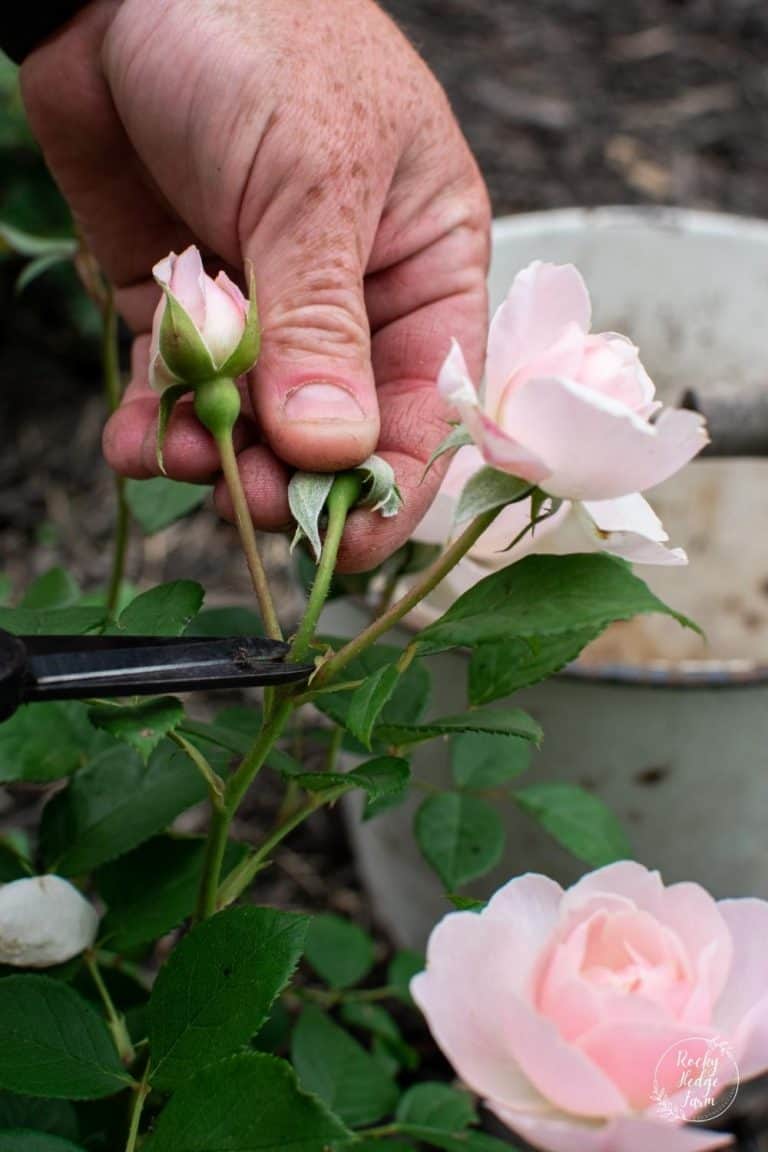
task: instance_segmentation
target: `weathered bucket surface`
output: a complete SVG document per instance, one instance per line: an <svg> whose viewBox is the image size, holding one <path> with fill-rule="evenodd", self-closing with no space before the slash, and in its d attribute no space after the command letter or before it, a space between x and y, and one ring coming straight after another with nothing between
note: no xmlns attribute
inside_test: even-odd
<svg viewBox="0 0 768 1152"><path fill-rule="evenodd" d="M577 783L600 794L623 819L637 859L662 871L666 880L697 879L719 897L768 894L768 460L700 460L650 495L674 543L687 548L689 568L643 568L641 574L661 597L698 621L707 632L707 643L663 617L648 617L613 627L590 648L572 671L514 697L544 726L545 742L525 780ZM493 307L499 303L516 272L534 259L576 263L586 278L594 303L593 329L622 331L634 339L663 400L675 403L687 389L726 385L736 392L768 380L768 223L703 213L619 208L532 214L496 221L490 282ZM441 887L419 855L410 830L417 794L410 802L364 825L350 818L350 829L363 878L380 918L402 945L421 946L434 922L447 910ZM508 845L501 867L474 887L482 895L521 871L540 871L568 883L585 870L511 805L503 805ZM433 659L435 715L465 708L467 655L456 653ZM447 746L433 742L414 755L414 771L423 779L450 784ZM548 551L587 550L588 544L573 519L544 542ZM360 625L362 609L334 605L328 625L351 633ZM426 611L430 615L448 606L452 594L448 587Z"/></svg>

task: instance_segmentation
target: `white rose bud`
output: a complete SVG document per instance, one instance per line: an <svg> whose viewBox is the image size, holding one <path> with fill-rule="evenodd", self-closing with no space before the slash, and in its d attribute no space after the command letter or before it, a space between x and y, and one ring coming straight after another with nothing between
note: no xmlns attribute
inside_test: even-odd
<svg viewBox="0 0 768 1152"><path fill-rule="evenodd" d="M20 967L45 968L65 962L91 946L96 938L99 918L95 910L73 885L55 874L17 880L0 887L0 963Z"/></svg>

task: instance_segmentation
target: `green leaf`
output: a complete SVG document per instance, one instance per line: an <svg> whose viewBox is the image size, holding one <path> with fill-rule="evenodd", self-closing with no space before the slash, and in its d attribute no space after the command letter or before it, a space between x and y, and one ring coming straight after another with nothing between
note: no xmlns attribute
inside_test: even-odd
<svg viewBox="0 0 768 1152"><path fill-rule="evenodd" d="M104 623L104 607L69 607L64 609L40 610L21 608L0 608L0 628L15 634L24 635L81 635L93 631Z"/></svg>
<svg viewBox="0 0 768 1152"><path fill-rule="evenodd" d="M152 535L161 531L200 507L211 490L209 486L172 481L162 476L144 480L127 480L125 486L126 500L133 516L147 535Z"/></svg>
<svg viewBox="0 0 768 1152"><path fill-rule="evenodd" d="M521 740L511 740L503 736L486 733L467 732L459 735L453 739L451 747L451 759L453 779L458 788L468 790L481 790L497 788L526 771L531 761L531 743Z"/></svg>
<svg viewBox="0 0 768 1152"><path fill-rule="evenodd" d="M626 835L617 818L602 800L579 787L555 783L533 785L513 792L513 798L522 810L532 816L556 840L577 857L596 868L620 859L631 858L632 854Z"/></svg>
<svg viewBox="0 0 768 1152"><path fill-rule="evenodd" d="M130 635L148 635L162 637L173 637L182 635L203 604L204 592L200 585L190 580L178 580L158 586L138 596L120 616L117 631Z"/></svg>
<svg viewBox="0 0 768 1152"><path fill-rule="evenodd" d="M425 858L435 870L448 890L452 890L486 873L500 861L504 845L504 829L499 813L482 799L463 793L443 793L428 797L417 810L414 825L416 839Z"/></svg>
<svg viewBox="0 0 768 1152"><path fill-rule="evenodd" d="M344 989L359 983L369 972L374 962L374 942L357 924L332 914L323 914L313 917L308 930L305 945L305 957L316 973L333 988Z"/></svg>
<svg viewBox="0 0 768 1152"><path fill-rule="evenodd" d="M0 1152L82 1152L81 1148L68 1140L55 1135L43 1133L33 1130L15 1130L13 1131L0 1131Z"/></svg>
<svg viewBox="0 0 768 1152"><path fill-rule="evenodd" d="M420 743L438 736L466 732L488 733L518 738L538 744L543 736L540 727L530 716L518 709L475 709L459 715L434 719L413 725L397 724L380 724L375 731L376 738L390 745L401 746Z"/></svg>
<svg viewBox="0 0 768 1152"><path fill-rule="evenodd" d="M397 515L403 503L402 497L397 485L394 471L391 465L380 456L373 455L353 470L362 477L362 492L356 506L372 508L386 518Z"/></svg>
<svg viewBox="0 0 768 1152"><path fill-rule="evenodd" d="M420 1142L447 1152L521 1152L517 1145L513 1145L508 1141L503 1141L473 1130L465 1130L458 1133L452 1133L433 1128L412 1124L398 1125L397 1131Z"/></svg>
<svg viewBox="0 0 768 1152"><path fill-rule="evenodd" d="M68 261L68 256L51 253L45 256L40 256L28 262L18 275L15 284L15 292L18 296L33 282L48 271Z"/></svg>
<svg viewBox="0 0 768 1152"><path fill-rule="evenodd" d="M45 807L41 827L41 845L47 866L67 877L89 871L131 850L169 825L180 813L206 797L208 787L184 751L164 740L145 765L137 753L122 745L107 751L75 774L67 788L54 796Z"/></svg>
<svg viewBox="0 0 768 1152"><path fill-rule="evenodd" d="M15 847L6 840L0 840L0 885L22 878L33 875L34 871L29 861L19 853Z"/></svg>
<svg viewBox="0 0 768 1152"><path fill-rule="evenodd" d="M6 573L0 573L0 605L6 605L12 593L12 582Z"/></svg>
<svg viewBox="0 0 768 1152"><path fill-rule="evenodd" d="M372 819L381 812L399 802L406 794L411 776L410 766L407 760L399 757L383 756L366 762L355 769L347 775L366 791L368 797L363 814L363 820Z"/></svg>
<svg viewBox="0 0 768 1152"><path fill-rule="evenodd" d="M0 1088L32 1096L72 1099L95 1099L119 1092L131 1082L121 1065L107 1027L99 1015L65 983L38 975L18 975L0 980Z"/></svg>
<svg viewBox="0 0 768 1152"><path fill-rule="evenodd" d="M172 1089L201 1069L230 1054L248 1042L265 1021L274 1000L288 982L301 955L308 921L305 917L264 908L238 907L226 910L195 928L178 946L156 979L149 1006L149 1038L153 1064L152 1083L162 1089Z"/></svg>
<svg viewBox="0 0 768 1152"><path fill-rule="evenodd" d="M143 1152L225 1152L326 1152L332 1143L349 1136L348 1129L319 1100L301 1091L291 1067L285 1062L264 1053L241 1054L211 1066L180 1087L160 1116L154 1133L143 1148Z"/></svg>
<svg viewBox="0 0 768 1152"><path fill-rule="evenodd" d="M80 596L80 588L70 573L60 567L54 567L45 572L29 585L20 605L22 609L39 610L65 608L71 606Z"/></svg>
<svg viewBox="0 0 768 1152"><path fill-rule="evenodd" d="M463 488L458 501L455 514L455 521L458 525L476 517L485 512L521 501L531 494L534 486L527 482L509 474L490 467L483 467L471 476Z"/></svg>
<svg viewBox="0 0 768 1152"><path fill-rule="evenodd" d="M446 453L474 443L472 436L463 425L459 424L452 428L452 429L444 439L432 453L425 468L424 475L425 477L433 465L440 457Z"/></svg>
<svg viewBox="0 0 768 1152"><path fill-rule="evenodd" d="M335 478L334 473L321 473L295 472L289 481L288 490L289 507L297 526L291 545L291 550L304 538L306 538L318 563L321 555L322 547L319 527L327 499Z"/></svg>
<svg viewBox="0 0 768 1152"><path fill-rule="evenodd" d="M409 1004L413 1002L410 993L410 983L413 977L423 971L427 965L423 954L410 950L403 950L396 953L389 964L387 972L387 985L397 990L399 998Z"/></svg>
<svg viewBox="0 0 768 1152"><path fill-rule="evenodd" d="M61 1100L43 1100L0 1091L0 1130L17 1129L32 1129L39 1132L57 1135L65 1139L76 1140L78 1136L78 1123L74 1106L69 1102Z"/></svg>
<svg viewBox="0 0 768 1152"><path fill-rule="evenodd" d="M302 1086L320 1098L352 1128L374 1123L390 1112L397 1102L398 1091L394 1081L359 1043L317 1007L309 1006L301 1015L293 1031L291 1047L291 1058Z"/></svg>
<svg viewBox="0 0 768 1152"><path fill-rule="evenodd" d="M8 249L20 255L35 258L46 256L55 256L59 259L72 259L77 252L78 242L74 237L46 236L36 235L16 227L5 221L0 221L0 249Z"/></svg>
<svg viewBox="0 0 768 1152"><path fill-rule="evenodd" d="M107 732L116 739L127 743L136 749L145 763L163 738L183 721L185 715L183 703L175 697L167 696L144 699L133 705L98 705L91 707L88 714L91 722L94 726Z"/></svg>
<svg viewBox="0 0 768 1152"><path fill-rule="evenodd" d="M378 717L384 707L390 699L397 685L400 675L397 665L384 665L369 676L351 695L347 717L347 728L365 747L370 748L372 731Z"/></svg>
<svg viewBox="0 0 768 1152"><path fill-rule="evenodd" d="M0 782L26 781L43 783L70 775L87 760L110 746L112 742L106 734L96 732L88 721L86 707L77 701L36 703L19 708L13 716L0 725Z"/></svg>
<svg viewBox="0 0 768 1152"><path fill-rule="evenodd" d="M240 636L251 637L263 635L263 625L258 614L250 609L242 606L225 607L205 609L198 614L184 633L187 637L233 637Z"/></svg>
<svg viewBox="0 0 768 1152"><path fill-rule="evenodd" d="M512 694L520 689L548 678L576 659L583 649L601 633L602 627L588 628L548 636L506 640L500 643L483 643L474 648L471 654L468 685L470 704L482 705Z"/></svg>
<svg viewBox="0 0 768 1152"><path fill-rule="evenodd" d="M412 1071L419 1065L419 1054L405 1042L393 1017L378 1004L350 1001L341 1005L340 1016L344 1024L369 1033L380 1040L385 1052L394 1058L395 1068L401 1066Z"/></svg>
<svg viewBox="0 0 768 1152"><path fill-rule="evenodd" d="M480 912L487 906L487 901L476 898L455 893L447 892L446 897L451 903L455 909L459 911Z"/></svg>
<svg viewBox="0 0 768 1152"><path fill-rule="evenodd" d="M664 605L622 560L603 554L576 554L567 556L534 555L493 573L464 593L445 614L422 632L417 639L419 653L433 653L456 647L523 638L555 636L584 629L600 631L613 621L628 619L640 613L657 612L667 614L685 626L696 628L687 618Z"/></svg>
<svg viewBox="0 0 768 1152"><path fill-rule="evenodd" d="M179 838L171 836L159 836L145 843L119 859L103 866L96 875L96 886L109 908L100 928L101 939L113 952L126 953L157 939L177 926L194 911L205 849L205 840L201 838ZM223 869L225 873L235 867L248 851L245 845L230 843L225 854Z"/></svg>
<svg viewBox="0 0 768 1152"><path fill-rule="evenodd" d="M430 689L430 679L429 672L421 661L414 661L401 676L390 698L381 711L379 720L384 723L416 723L426 707ZM382 666L396 663L402 655L402 649L387 645L376 645L349 663L344 672L344 679L349 682L362 681L377 672ZM351 693L347 691L321 693L313 702L316 707L342 727L347 727L347 719L351 703ZM342 642L336 641L334 646L340 646Z"/></svg>
<svg viewBox="0 0 768 1152"><path fill-rule="evenodd" d="M422 1082L411 1087L402 1097L396 1110L396 1122L455 1132L462 1130L477 1122L477 1115L472 1097L466 1092L454 1089L443 1083L437 1082Z"/></svg>

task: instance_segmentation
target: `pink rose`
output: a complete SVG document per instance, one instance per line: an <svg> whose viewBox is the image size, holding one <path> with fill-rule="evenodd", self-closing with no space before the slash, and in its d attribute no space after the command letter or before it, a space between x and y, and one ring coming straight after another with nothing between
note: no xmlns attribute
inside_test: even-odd
<svg viewBox="0 0 768 1152"><path fill-rule="evenodd" d="M530 526L532 513L530 498L507 506L443 582L453 600L493 571L534 550L538 541L562 521L567 512L565 505L552 516L537 525L533 533L529 531L519 543L507 551L511 543ZM468 480L485 465L480 451L473 445L468 445L455 452L434 502L411 535L417 541L429 544L445 544L455 533L456 510L461 492Z"/></svg>
<svg viewBox="0 0 768 1152"><path fill-rule="evenodd" d="M459 345L454 341L437 383L443 396L456 408L488 465L536 483L551 496L577 502L601 547L627 559L651 563L686 563L685 552L663 547L668 535L641 493L667 479L691 460L708 442L702 419L692 411L660 410L653 383L640 362L636 346L616 333L590 334L591 303L584 283L576 268L535 262L519 274L491 324L487 351L485 395L481 406Z"/></svg>
<svg viewBox="0 0 768 1152"><path fill-rule="evenodd" d="M543 875L529 874L514 879L496 893L482 913L460 912L447 915L430 936L426 970L412 981L411 990L439 1045L460 1076L501 1121L538 1148L561 1152L696 1152L728 1145L730 1137L683 1123L702 1107L690 1075L696 1060L719 1059L714 1097L739 1077L743 1080L768 1070L768 902L755 899L715 901L696 883L680 883L665 887L658 873L626 860L588 874L567 891Z"/></svg>
<svg viewBox="0 0 768 1152"><path fill-rule="evenodd" d="M160 331L168 304L168 293L178 303L192 322L210 359L212 376L216 373L237 350L246 331L249 317L249 304L236 284L221 270L214 280L205 273L199 251L191 245L178 257L174 252L153 267L154 278L164 291L154 315L150 356L150 378L154 387L161 391L181 381L165 361L160 350Z"/></svg>

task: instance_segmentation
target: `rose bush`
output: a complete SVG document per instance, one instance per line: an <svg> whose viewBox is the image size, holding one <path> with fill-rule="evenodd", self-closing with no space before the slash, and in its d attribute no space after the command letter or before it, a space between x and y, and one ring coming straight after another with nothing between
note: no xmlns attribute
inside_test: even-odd
<svg viewBox="0 0 768 1152"><path fill-rule="evenodd" d="M463 1080L505 1124L539 1148L562 1152L698 1152L727 1145L727 1135L678 1125L692 1114L677 1060L664 1054L725 1041L742 1080L768 1070L768 961L763 943L768 927L768 903L757 899L715 901L696 883L664 885L658 873L626 860L588 874L567 891L545 876L529 874L514 879L497 892L482 913L459 912L448 915L433 931L428 948L426 971L415 978L410 988L440 1046ZM677 1106L678 1126L663 1118L653 1094L656 1089ZM717 1094L727 1085L721 1075Z"/></svg>
<svg viewBox="0 0 768 1152"><path fill-rule="evenodd" d="M593 534L604 549L634 562L685 564L685 552L663 547L668 538L658 518L640 493L661 483L686 465L708 442L701 417L689 411L661 410L653 385L632 342L617 333L590 334L591 302L582 277L574 267L535 262L519 274L491 324L487 349L485 391L481 402L469 376L460 346L455 340L439 375L439 389L457 412L489 465L534 483L552 497L577 502Z"/></svg>

